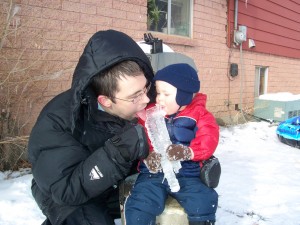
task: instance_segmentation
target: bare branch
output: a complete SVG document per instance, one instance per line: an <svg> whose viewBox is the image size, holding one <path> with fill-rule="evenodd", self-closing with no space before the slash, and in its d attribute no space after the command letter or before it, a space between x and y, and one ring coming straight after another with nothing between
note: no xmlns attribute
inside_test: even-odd
<svg viewBox="0 0 300 225"><path fill-rule="evenodd" d="M29 138L29 136L16 136L14 137L6 137L2 140L0 140L0 145L7 144L12 144L22 142L27 142Z"/></svg>
<svg viewBox="0 0 300 225"><path fill-rule="evenodd" d="M20 7L16 5L13 1L14 0L10 0L8 9L6 21L3 29L2 32L0 39L0 48L1 50L3 46L7 36L8 36L10 30L9 28L12 23L12 21L16 14L19 12L20 8Z"/></svg>

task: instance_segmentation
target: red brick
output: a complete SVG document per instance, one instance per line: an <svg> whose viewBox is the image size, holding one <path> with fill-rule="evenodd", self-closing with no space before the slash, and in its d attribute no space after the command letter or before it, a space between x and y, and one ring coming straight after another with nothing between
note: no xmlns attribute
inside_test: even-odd
<svg viewBox="0 0 300 225"><path fill-rule="evenodd" d="M54 31L48 30L50 31L46 31L43 33L43 37L47 40L53 40L70 41L79 41L79 33L75 32L67 31Z"/></svg>
<svg viewBox="0 0 300 225"><path fill-rule="evenodd" d="M62 21L58 20L54 20L41 18L27 17L22 17L22 26L24 26L26 30L27 27L34 28L42 29L57 30L61 30L62 28Z"/></svg>
<svg viewBox="0 0 300 225"><path fill-rule="evenodd" d="M82 51L82 47L80 43L79 42L67 41L63 41L62 44L62 50L65 51L78 51L78 52Z"/></svg>
<svg viewBox="0 0 300 225"><path fill-rule="evenodd" d="M60 9L62 8L61 4L61 0L50 0L52 1L46 0L28 0L27 3L29 5L39 6L49 8L56 9Z"/></svg>
<svg viewBox="0 0 300 225"><path fill-rule="evenodd" d="M124 2L120 2L114 1L113 4L113 8L116 9L117 9L130 12L135 12L138 16L141 11L141 6L136 4L131 4Z"/></svg>
<svg viewBox="0 0 300 225"><path fill-rule="evenodd" d="M96 14L96 6L91 4L76 3L72 2L64 1L62 3L62 9L66 11L78 12L86 14Z"/></svg>
<svg viewBox="0 0 300 225"><path fill-rule="evenodd" d="M95 24L91 24L81 23L76 22L62 21L62 28L64 31L68 31L84 33L92 33L96 32L96 26Z"/></svg>
<svg viewBox="0 0 300 225"><path fill-rule="evenodd" d="M62 12L61 10L57 10L53 9L43 8L42 11L42 18L57 20L68 21L79 22L80 14L81 13L71 12Z"/></svg>
<svg viewBox="0 0 300 225"><path fill-rule="evenodd" d="M83 23L99 25L99 24L106 25L112 25L112 18L105 17L97 15L91 15L85 14L81 14L80 17L80 22Z"/></svg>
<svg viewBox="0 0 300 225"><path fill-rule="evenodd" d="M102 7L97 7L97 14L102 16L104 17L115 18L119 18L126 19L127 12L123 10L117 9L110 9Z"/></svg>
<svg viewBox="0 0 300 225"><path fill-rule="evenodd" d="M142 6L147 7L147 1L143 0L127 0L128 3L131 4Z"/></svg>

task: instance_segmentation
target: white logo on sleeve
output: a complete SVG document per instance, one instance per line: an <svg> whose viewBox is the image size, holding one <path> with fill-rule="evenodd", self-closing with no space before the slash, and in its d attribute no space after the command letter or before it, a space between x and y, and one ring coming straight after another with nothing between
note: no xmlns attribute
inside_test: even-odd
<svg viewBox="0 0 300 225"><path fill-rule="evenodd" d="M90 172L89 177L90 175L90 180L95 180L99 179L103 177L103 175L99 169L97 165L95 166L94 166Z"/></svg>

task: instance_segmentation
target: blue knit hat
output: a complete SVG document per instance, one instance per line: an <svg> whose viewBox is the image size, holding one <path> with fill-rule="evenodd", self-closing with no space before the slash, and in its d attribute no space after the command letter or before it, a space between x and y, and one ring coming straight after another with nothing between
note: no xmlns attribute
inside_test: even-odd
<svg viewBox="0 0 300 225"><path fill-rule="evenodd" d="M197 73L193 67L192 67L188 64L182 63L178 63L180 64L172 64L158 71L157 72L153 80L155 81L159 80L164 81L172 85L177 88L176 102L180 106L188 105L192 100L194 92L195 93L199 92L200 88L200 82Z"/></svg>

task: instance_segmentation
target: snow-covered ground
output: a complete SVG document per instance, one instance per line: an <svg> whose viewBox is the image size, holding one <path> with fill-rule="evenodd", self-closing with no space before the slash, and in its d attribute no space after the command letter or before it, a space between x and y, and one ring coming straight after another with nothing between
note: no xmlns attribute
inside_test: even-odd
<svg viewBox="0 0 300 225"><path fill-rule="evenodd" d="M281 143L277 138L276 133L276 127L265 122L251 122L246 124L221 129L220 143L215 154L220 160L222 168L222 173L220 183L216 190L219 194L219 207L217 213L217 225L300 225L300 149L294 148ZM44 218L34 201L31 195L30 187L32 175L24 171L11 173L8 180L8 172L0 173L0 225L37 225L41 224Z"/></svg>

